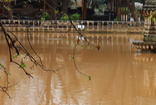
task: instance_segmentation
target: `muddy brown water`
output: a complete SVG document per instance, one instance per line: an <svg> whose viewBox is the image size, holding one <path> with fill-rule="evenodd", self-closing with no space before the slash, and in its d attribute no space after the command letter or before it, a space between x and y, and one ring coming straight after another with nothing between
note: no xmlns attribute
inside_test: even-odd
<svg viewBox="0 0 156 105"><path fill-rule="evenodd" d="M9 85L12 85L18 82L14 87L9 88L9 94L14 99L9 99L7 95L0 91L0 105L156 105L156 54L150 53L142 53L135 48L131 43L134 40L142 40L142 35L126 34L85 34L95 40L91 41L95 44L100 44L102 49L98 50L94 48L90 49L88 48L78 47L76 50L76 54L75 59L77 63L78 68L84 73L91 76L93 78L90 80L75 70L75 69L72 57L73 51L74 46L76 42L77 34L68 34L46 33L32 33L32 38L31 42L33 46L36 51L40 56L44 64L48 68L53 69L62 68L61 70L55 73L51 72L46 72L38 67L31 68L32 64L26 57L24 60L27 65L26 69L33 75L34 79L28 78L21 69L19 69L15 64L9 63L9 59L7 47L1 32L0 39L0 62L7 66L9 73L10 71L11 76L9 76ZM36 58L36 57L31 50L26 40L26 33L16 33L18 37L26 48L30 51L31 54ZM0 85L4 85L6 79L1 69L0 72L0 77L1 75ZM21 54L21 56L17 58L14 58L14 60L18 61L25 55Z"/></svg>

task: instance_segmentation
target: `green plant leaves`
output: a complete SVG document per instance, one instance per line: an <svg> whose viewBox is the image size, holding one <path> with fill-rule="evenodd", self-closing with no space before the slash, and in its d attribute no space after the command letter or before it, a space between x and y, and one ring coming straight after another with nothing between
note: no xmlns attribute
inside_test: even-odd
<svg viewBox="0 0 156 105"><path fill-rule="evenodd" d="M153 17L152 13L149 18L152 19Z"/></svg>
<svg viewBox="0 0 156 105"><path fill-rule="evenodd" d="M50 19L50 15L46 12L44 12L41 17L41 21L48 20Z"/></svg>
<svg viewBox="0 0 156 105"><path fill-rule="evenodd" d="M75 13L71 15L70 18L72 20L80 20L80 14L76 13ZM62 20L69 20L69 18L67 14L65 14L59 19Z"/></svg>
<svg viewBox="0 0 156 105"><path fill-rule="evenodd" d="M20 66L21 67L23 68L27 66L25 63L21 63Z"/></svg>
<svg viewBox="0 0 156 105"><path fill-rule="evenodd" d="M121 18L117 17L113 20L116 21L120 21L120 19Z"/></svg>
<svg viewBox="0 0 156 105"><path fill-rule="evenodd" d="M4 6L5 9L9 11L12 9L6 6Z"/></svg>
<svg viewBox="0 0 156 105"><path fill-rule="evenodd" d="M153 22L155 22L155 18L152 18Z"/></svg>
<svg viewBox="0 0 156 105"><path fill-rule="evenodd" d="M76 13L75 13L71 15L70 18L72 20L80 20L80 14Z"/></svg>
<svg viewBox="0 0 156 105"><path fill-rule="evenodd" d="M2 64L0 62L0 67L3 67L1 68L6 69L6 67Z"/></svg>
<svg viewBox="0 0 156 105"><path fill-rule="evenodd" d="M6 2L11 2L11 0L6 0Z"/></svg>
<svg viewBox="0 0 156 105"><path fill-rule="evenodd" d="M87 48L90 50L93 48L89 46Z"/></svg>
<svg viewBox="0 0 156 105"><path fill-rule="evenodd" d="M155 16L154 18L152 13L149 18L152 19L153 22L155 22Z"/></svg>
<svg viewBox="0 0 156 105"><path fill-rule="evenodd" d="M67 14L63 14L65 15L60 18L62 20L69 20L69 18Z"/></svg>
<svg viewBox="0 0 156 105"><path fill-rule="evenodd" d="M73 60L76 60L74 59L76 58L72 57Z"/></svg>
<svg viewBox="0 0 156 105"><path fill-rule="evenodd" d="M143 31L142 34L145 34L145 31Z"/></svg>
<svg viewBox="0 0 156 105"><path fill-rule="evenodd" d="M44 19L42 16L41 21L45 21L45 17Z"/></svg>
<svg viewBox="0 0 156 105"><path fill-rule="evenodd" d="M14 55L13 54L13 58L16 58L21 55L16 55L18 54Z"/></svg>
<svg viewBox="0 0 156 105"><path fill-rule="evenodd" d="M7 10L10 11L12 9L8 7Z"/></svg>
<svg viewBox="0 0 156 105"><path fill-rule="evenodd" d="M91 76L88 76L89 80L91 80Z"/></svg>
<svg viewBox="0 0 156 105"><path fill-rule="evenodd" d="M55 13L58 14L59 14L59 10L56 10Z"/></svg>

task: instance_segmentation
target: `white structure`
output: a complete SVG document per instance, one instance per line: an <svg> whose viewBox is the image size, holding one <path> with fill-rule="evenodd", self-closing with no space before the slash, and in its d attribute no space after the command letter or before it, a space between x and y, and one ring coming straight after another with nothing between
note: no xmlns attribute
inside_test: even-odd
<svg viewBox="0 0 156 105"><path fill-rule="evenodd" d="M135 2L135 7L138 9L142 9L143 7L143 3Z"/></svg>
<svg viewBox="0 0 156 105"><path fill-rule="evenodd" d="M85 25L76 25L76 28L79 30L81 30L85 29Z"/></svg>

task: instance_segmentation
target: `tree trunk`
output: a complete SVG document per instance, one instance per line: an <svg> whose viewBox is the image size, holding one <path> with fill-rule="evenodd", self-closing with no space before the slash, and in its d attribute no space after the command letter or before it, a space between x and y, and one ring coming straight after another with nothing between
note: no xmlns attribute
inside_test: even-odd
<svg viewBox="0 0 156 105"><path fill-rule="evenodd" d="M43 8L43 12L46 12L46 0L44 0Z"/></svg>
<svg viewBox="0 0 156 105"><path fill-rule="evenodd" d="M121 0L118 0L117 9L117 16L121 21Z"/></svg>
<svg viewBox="0 0 156 105"><path fill-rule="evenodd" d="M87 9L87 1L86 0L82 0L82 15L81 19L84 20L86 19Z"/></svg>
<svg viewBox="0 0 156 105"><path fill-rule="evenodd" d="M2 9L2 15L4 15L4 0L3 1L1 5Z"/></svg>
<svg viewBox="0 0 156 105"><path fill-rule="evenodd" d="M11 2L9 1L8 0L7 5L8 17L8 19L12 19L12 13L11 6Z"/></svg>
<svg viewBox="0 0 156 105"><path fill-rule="evenodd" d="M50 16L52 20L57 20L57 16L55 10L56 12L57 4L57 0L47 0L47 2L50 6L51 4L51 8L52 7L50 12Z"/></svg>
<svg viewBox="0 0 156 105"><path fill-rule="evenodd" d="M57 10L52 10L51 13L51 19L53 20L57 20L57 16L55 12Z"/></svg>
<svg viewBox="0 0 156 105"><path fill-rule="evenodd" d="M60 0L62 1L62 5L61 9L63 13L67 13L68 11L67 12L68 8L68 5L70 1L71 0Z"/></svg>
<svg viewBox="0 0 156 105"><path fill-rule="evenodd" d="M138 14L136 13L135 4L135 0L131 0L131 3L130 0L127 0L128 5L129 3L129 8L133 18L134 18L134 21L138 21Z"/></svg>

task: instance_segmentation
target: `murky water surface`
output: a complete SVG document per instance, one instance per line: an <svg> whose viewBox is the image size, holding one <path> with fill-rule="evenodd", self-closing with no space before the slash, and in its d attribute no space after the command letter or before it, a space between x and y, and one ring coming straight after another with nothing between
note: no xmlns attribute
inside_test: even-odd
<svg viewBox="0 0 156 105"><path fill-rule="evenodd" d="M18 82L18 84L10 88L9 89L9 94L14 99L9 99L7 95L0 91L0 105L156 105L156 54L148 53L141 53L130 43L134 40L142 40L142 35L116 34L85 34L88 36L94 38L93 43L102 45L100 50L80 47L76 48L76 54L75 58L77 65L81 72L91 76L92 78L91 80L77 72L74 65L72 57L74 47L76 40L77 34L63 34L65 35L54 33L32 33L32 44L34 48L41 57L45 66L48 68L53 69L64 68L59 71L55 73L51 72L46 72L38 67L30 68L33 64L26 58L24 60L27 65L27 70L33 75L34 79L28 78L23 71L13 64L9 63L9 59L6 42L5 42L1 32L0 39L0 62L7 66L11 76L9 76L9 84L12 85ZM31 51L27 41L26 40L26 33L15 33L24 45L32 54L36 58L35 54ZM4 85L5 78L1 69L0 71L1 79L0 84ZM13 58L18 62L20 58L25 56L21 54L21 56L17 58Z"/></svg>

